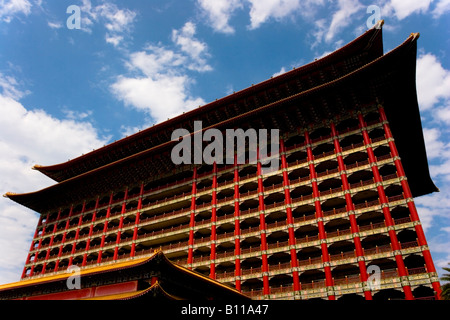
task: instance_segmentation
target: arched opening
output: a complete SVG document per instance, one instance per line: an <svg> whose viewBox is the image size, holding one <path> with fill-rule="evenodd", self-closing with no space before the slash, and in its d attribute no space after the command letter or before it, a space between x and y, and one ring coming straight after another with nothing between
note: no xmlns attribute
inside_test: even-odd
<svg viewBox="0 0 450 320"><path fill-rule="evenodd" d="M416 299L422 300L423 299L428 299L433 300L435 295L435 293L432 287L427 286L423 285L421 285L419 286L413 290L413 295L415 298Z"/></svg>
<svg viewBox="0 0 450 320"><path fill-rule="evenodd" d="M395 300L403 300L406 298L405 297L404 293L398 290L394 289L384 289L386 290L381 290L373 295L373 300L376 301Z"/></svg>

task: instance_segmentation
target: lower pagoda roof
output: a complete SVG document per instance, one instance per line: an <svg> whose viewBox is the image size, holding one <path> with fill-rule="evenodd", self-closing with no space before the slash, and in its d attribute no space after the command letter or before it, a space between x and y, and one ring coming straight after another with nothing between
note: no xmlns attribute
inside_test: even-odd
<svg viewBox="0 0 450 320"><path fill-rule="evenodd" d="M438 191L430 176L416 92L416 72L417 40L420 34L411 34L401 45L386 54L363 66L339 78L222 121L210 127L222 130L229 128L255 128L280 129L280 134L305 128L314 123L319 123L336 116L358 111L365 106L379 103L383 105L413 196L416 197ZM24 194L7 193L6 196L12 200L40 213L44 213L51 210L110 192L126 185L131 185L146 181L151 177L155 179L161 178L163 173L172 173L183 170L170 160L171 150L179 141L169 141L159 145L64 181L40 191Z"/></svg>
<svg viewBox="0 0 450 320"><path fill-rule="evenodd" d="M0 285L0 300L9 299L17 299L46 300L50 299L59 300L63 299L110 300L149 299L189 300L194 299L223 300L228 299L247 300L251 299L234 289L204 275L173 263L159 250L149 257L137 258L127 261L93 267L82 268L79 274L80 278L81 288L77 290L68 290L67 281L74 273L65 272L35 277L4 285ZM130 280L114 280L126 278L150 281L152 277L158 279L147 288L134 290L124 290L110 294L95 295L91 292L85 293L90 289L105 284L119 284Z"/></svg>

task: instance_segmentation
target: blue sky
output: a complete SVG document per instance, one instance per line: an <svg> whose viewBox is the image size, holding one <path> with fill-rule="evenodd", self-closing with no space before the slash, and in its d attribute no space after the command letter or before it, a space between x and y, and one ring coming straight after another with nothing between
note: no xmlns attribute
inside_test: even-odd
<svg viewBox="0 0 450 320"><path fill-rule="evenodd" d="M34 191L53 184L51 180L30 169L34 164L49 165L66 161L159 122L312 61L343 46L367 30L367 21L373 12L366 12L370 5L378 6L384 25L384 47L386 52L403 42L411 32L420 32L417 72L417 86L431 175L442 192L417 198L416 202L438 272L450 261L450 81L450 0L384 0L380 1L346 0L189 0L179 1L145 0L113 1L91 0L0 0L0 193ZM0 284L19 280L37 221L37 214L2 197L0 203ZM80 29L69 29L67 8L73 4L80 8Z"/></svg>

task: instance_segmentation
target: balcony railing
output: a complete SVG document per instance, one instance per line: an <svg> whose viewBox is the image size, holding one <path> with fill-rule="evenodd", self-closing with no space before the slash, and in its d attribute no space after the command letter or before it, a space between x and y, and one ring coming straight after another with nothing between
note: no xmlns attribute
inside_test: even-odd
<svg viewBox="0 0 450 320"><path fill-rule="evenodd" d="M171 197L170 197L153 201L143 206L141 210L145 210L152 206L160 204L164 205L164 204L177 199L190 196L191 192L185 192ZM183 208L169 213L165 213L152 217L144 219L139 223L146 223L152 221L163 220L170 216L181 215L191 210L189 209ZM375 183L374 179L370 179L365 181L361 181L356 183L350 184L350 188L353 188L365 186ZM337 188L319 192L321 196L329 195L335 193L344 191L341 186ZM296 198L292 198L292 203L309 200L313 198L313 194L309 195L303 195ZM338 168L333 169L318 173L318 177L324 176L338 172ZM303 181L309 180L309 176L306 177L290 180L290 184L294 184ZM278 184L270 186L265 188L266 191L274 190L283 186L283 182ZM240 198L253 195L257 194L258 190L255 190L240 194ZM348 170L351 167L368 164L368 159L366 161L345 166ZM233 196L218 200L217 204L233 200ZM383 177L383 181L385 181L397 177L396 173L388 176ZM201 209L204 207L210 206L210 203L206 203L197 206L197 209ZM283 205L284 201L277 203L277 205L273 204L268 205L268 208L276 207L278 205ZM380 160L392 157L388 154L377 158ZM121 214L121 210L110 215L111 218L115 215ZM197 191L197 193L207 189L211 189L211 187L206 187ZM59 232L66 230L65 227L57 230ZM247 175L246 178L254 176L257 174ZM137 208L128 208L127 211L134 210ZM228 183L233 183L233 181L224 181ZM122 201L121 199L116 202ZM107 231L113 230L112 228ZM223 182L222 185L226 185ZM89 224L91 221L87 221Z"/></svg>
<svg viewBox="0 0 450 320"><path fill-rule="evenodd" d="M159 235L168 232L178 231L189 228L189 224L185 224L177 227L174 227L163 229L142 235L138 235L138 239ZM359 226L359 232L379 228L385 226L384 222L376 224L372 224L365 226ZM355 209L359 209L379 204L379 200L373 201L355 205ZM318 240L318 236L309 236L302 239L297 239L295 243L301 243ZM294 218L294 223L315 219L315 214L311 214L311 215L298 218ZM352 230L348 229L349 230L341 230L328 234L329 238L331 236L350 234ZM345 207L324 212L324 215L330 215L345 212ZM270 229L286 225L285 221L268 224L265 228ZM246 234L251 232L255 232L259 230L259 226L241 230L241 234ZM403 195L398 195L387 198L389 202L400 200L404 199ZM242 212L241 216L254 213L260 209L254 208ZM265 208L275 207L279 205L284 205L284 201L269 205ZM383 180L388 180L397 177L396 173L388 176L385 176ZM411 218L402 218L404 219L396 222L396 224L409 222ZM217 218L219 220L231 218L234 214L231 214ZM195 223L197 226L210 223L210 220ZM179 212L186 212L183 210L179 210L168 214L166 216L176 215ZM135 222L129 222L122 227L126 228L130 226L135 226ZM150 220L154 221L157 217L151 217L140 222L144 223ZM194 243L201 243L209 240L209 238L198 240ZM218 235L218 239L228 237L228 233L223 235ZM113 231L119 228L119 225L108 230L107 232ZM75 240L72 238L67 238L66 240L70 246L70 242ZM104 230L99 230L94 234L102 234ZM44 249L50 245L47 245L40 248L40 250ZM79 239L87 238L88 234ZM61 243L59 242L54 244L55 247ZM37 261L45 260L45 258L41 258ZM89 249L92 250L99 246L97 246ZM231 232L229 236L232 236Z"/></svg>
<svg viewBox="0 0 450 320"><path fill-rule="evenodd" d="M140 235L136 238L141 239L169 232L178 231L189 228L188 223L177 227L173 227L146 234ZM368 225L362 226L358 226L359 232L378 229L386 226L385 222L374 223L376 224L371 223ZM326 233L328 238L330 238L338 236L351 234L351 228L342 230L338 230ZM187 241L175 244L171 244L152 248L154 250L161 247L164 250L180 248L187 246ZM296 239L296 244L305 243L320 240L318 235L308 236ZM284 241L270 244L268 244L268 249L272 249L288 245L288 241ZM250 228L240 230L242 235L247 234L252 232L256 232L260 230L260 226L250 227ZM394 224L398 225L411 222L411 217L405 217L394 220ZM269 230L277 227L286 225L285 221L265 225L267 230ZM241 254L245 254L250 252L259 251L260 247L251 247L246 249L241 249ZM207 238L194 239L194 244L199 244L210 241L210 237L205 237ZM294 222L303 221L311 219L314 219L314 215L294 219ZM226 234L217 235L217 239L222 239L226 237L233 236L235 232L225 233ZM110 241L104 244L104 248L117 242L117 241ZM85 252L86 248L80 248L74 253ZM129 237L121 240L122 243L133 240ZM46 260L44 256L32 262L38 262ZM371 254L374 249L367 249L364 254ZM88 249L93 250L101 246L97 245ZM384 250L382 246L375 250ZM56 258L55 254L48 259ZM389 200L395 200L393 196ZM412 242L410 245L415 246ZM209 224L209 221L204 222Z"/></svg>
<svg viewBox="0 0 450 320"><path fill-rule="evenodd" d="M358 283L362 281L359 274L353 274L342 277L337 278L333 278L333 286L340 286ZM321 279L308 282L299 282L300 291L305 290L309 290L322 288L326 288L326 283L325 279ZM290 293L294 292L294 286L289 284L284 286L274 287L269 288L270 294L277 294ZM386 280L394 278L399 277L397 269L390 269L386 270L381 270L380 280ZM263 289L257 288L258 289L247 290L243 290L242 293L250 297L256 298L263 296ZM422 274L426 273L426 268L420 267L407 270L407 275L413 275ZM428 299L432 300L435 297L426 297L422 298L416 298L419 299Z"/></svg>

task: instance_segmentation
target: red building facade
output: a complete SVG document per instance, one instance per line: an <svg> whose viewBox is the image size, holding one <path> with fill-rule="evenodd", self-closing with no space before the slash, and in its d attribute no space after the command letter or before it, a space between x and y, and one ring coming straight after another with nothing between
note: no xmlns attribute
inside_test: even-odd
<svg viewBox="0 0 450 320"><path fill-rule="evenodd" d="M411 34L403 44L383 55L381 23L342 48L323 58L174 118L63 164L34 168L54 179L58 184L36 192L25 194L5 194L11 199L41 214L22 274L24 280L56 275L65 272L69 266L76 265L85 270L150 256L159 248L173 262L234 288L253 299L402 299L439 298L441 288L413 198L437 191L429 175L415 86L415 69L418 34ZM171 141L171 132L182 127L193 133L193 121L202 121L203 129L278 129L280 133L279 169L265 174L261 161L238 164L235 155L234 163L174 165L170 158L172 149L178 141Z"/></svg>

